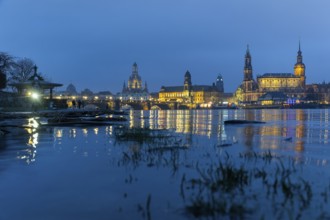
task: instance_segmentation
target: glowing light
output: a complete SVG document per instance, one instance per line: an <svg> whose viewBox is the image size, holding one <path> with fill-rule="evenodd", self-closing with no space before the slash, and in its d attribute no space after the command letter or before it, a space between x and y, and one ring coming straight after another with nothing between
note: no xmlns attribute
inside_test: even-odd
<svg viewBox="0 0 330 220"><path fill-rule="evenodd" d="M29 137L28 144L29 145L35 148L37 147L38 141L38 133L35 133L33 134Z"/></svg>
<svg viewBox="0 0 330 220"><path fill-rule="evenodd" d="M63 137L63 130L57 130L56 133L55 137L56 135L56 138L60 138Z"/></svg>
<svg viewBox="0 0 330 220"><path fill-rule="evenodd" d="M39 99L40 95L38 93L34 92L32 92L31 95L32 99Z"/></svg>
<svg viewBox="0 0 330 220"><path fill-rule="evenodd" d="M28 121L28 126L34 128L38 128L39 126L39 125L38 121L34 118L29 118Z"/></svg>
<svg viewBox="0 0 330 220"><path fill-rule="evenodd" d="M76 132L77 134L76 129L71 129L70 131L70 135L72 138L76 138Z"/></svg>

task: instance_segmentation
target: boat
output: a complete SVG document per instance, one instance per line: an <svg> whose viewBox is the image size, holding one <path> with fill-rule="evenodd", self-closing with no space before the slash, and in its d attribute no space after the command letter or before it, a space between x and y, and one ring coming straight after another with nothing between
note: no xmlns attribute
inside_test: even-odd
<svg viewBox="0 0 330 220"><path fill-rule="evenodd" d="M263 121L251 120L247 120L235 119L233 120L226 120L225 119L224 124L262 124L267 123Z"/></svg>

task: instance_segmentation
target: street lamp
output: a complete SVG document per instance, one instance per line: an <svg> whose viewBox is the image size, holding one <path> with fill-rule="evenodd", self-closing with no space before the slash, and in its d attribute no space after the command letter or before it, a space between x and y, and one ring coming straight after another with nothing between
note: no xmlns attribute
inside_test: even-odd
<svg viewBox="0 0 330 220"><path fill-rule="evenodd" d="M36 92L32 92L31 95L32 99L37 100L38 98L39 100L40 94Z"/></svg>

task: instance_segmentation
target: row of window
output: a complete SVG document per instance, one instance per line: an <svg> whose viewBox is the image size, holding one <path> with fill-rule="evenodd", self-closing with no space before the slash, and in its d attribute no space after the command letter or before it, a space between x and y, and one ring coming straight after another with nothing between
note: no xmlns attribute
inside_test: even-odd
<svg viewBox="0 0 330 220"><path fill-rule="evenodd" d="M298 87L300 81L295 79L287 79L289 80L284 79L278 80L280 79L268 79L264 80L259 80L259 85L262 87Z"/></svg>

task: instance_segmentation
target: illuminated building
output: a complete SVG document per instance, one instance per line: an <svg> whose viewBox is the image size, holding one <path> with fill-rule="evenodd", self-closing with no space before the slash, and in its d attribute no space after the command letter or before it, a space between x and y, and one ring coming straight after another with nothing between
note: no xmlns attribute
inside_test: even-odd
<svg viewBox="0 0 330 220"><path fill-rule="evenodd" d="M191 79L191 75L189 71L187 71L184 76L184 82L183 86L162 86L159 95L159 102L168 103L177 103L186 105L190 107L195 107L199 106L204 107L211 107L212 104L219 102L221 92L223 92L223 81L221 75L218 75L217 82L212 85L192 85Z"/></svg>
<svg viewBox="0 0 330 220"><path fill-rule="evenodd" d="M306 81L305 70L305 66L302 59L302 54L299 42L299 48L297 57L297 61L294 67L294 73L266 73L262 75L258 75L255 81L253 77L252 60L250 52L248 46L245 57L244 74L243 82L237 90L236 95L237 100L243 103L249 103L251 104L259 102L262 104L275 104L275 100L279 100L283 103L289 98L295 101L301 99L305 97Z"/></svg>
<svg viewBox="0 0 330 220"><path fill-rule="evenodd" d="M127 87L125 81L123 87L122 92L118 94L118 98L122 101L144 101L149 100L150 96L148 90L146 81L144 86L142 86L142 80L139 74L138 73L138 67L136 63L134 63L132 67L132 73L129 78L127 85Z"/></svg>
<svg viewBox="0 0 330 220"><path fill-rule="evenodd" d="M329 81L328 83L322 82L324 83L315 84L311 84L306 86L306 102L311 103L328 104L326 105L330 104L330 85Z"/></svg>

